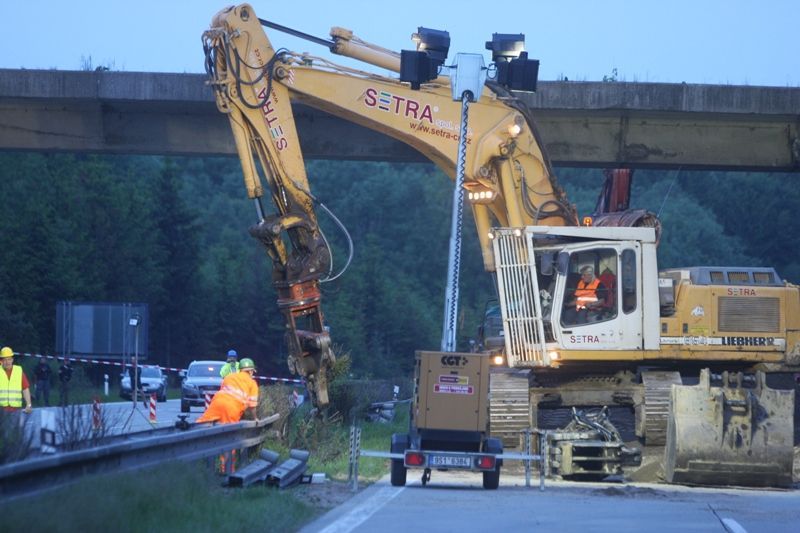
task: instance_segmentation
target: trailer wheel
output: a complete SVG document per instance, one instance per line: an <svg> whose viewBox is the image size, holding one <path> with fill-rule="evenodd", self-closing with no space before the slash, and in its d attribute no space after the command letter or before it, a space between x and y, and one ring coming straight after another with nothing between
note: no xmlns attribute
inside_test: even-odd
<svg viewBox="0 0 800 533"><path fill-rule="evenodd" d="M392 486L406 486L407 470L402 459L391 459L391 475L390 477ZM391 453L396 453L400 454L404 453L410 444L410 438L408 434L392 434L390 449Z"/></svg>
<svg viewBox="0 0 800 533"><path fill-rule="evenodd" d="M499 485L500 473L500 467L496 466L494 470L488 471L483 471L483 488L486 489L493 490L497 489Z"/></svg>
<svg viewBox="0 0 800 533"><path fill-rule="evenodd" d="M400 487L405 486L406 482L407 474L407 469L404 465L403 461L398 459L392 459L391 462L391 485Z"/></svg>
<svg viewBox="0 0 800 533"><path fill-rule="evenodd" d="M494 470L483 472L483 489L495 490L499 487L500 472L502 465L502 459L498 459L495 466ZM503 445L501 440L496 438L487 438L484 442L482 447L484 451L498 455L503 453Z"/></svg>

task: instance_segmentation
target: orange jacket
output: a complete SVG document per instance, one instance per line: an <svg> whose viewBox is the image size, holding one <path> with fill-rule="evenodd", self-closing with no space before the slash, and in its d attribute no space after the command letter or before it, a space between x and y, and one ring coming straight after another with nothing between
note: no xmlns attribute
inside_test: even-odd
<svg viewBox="0 0 800 533"><path fill-rule="evenodd" d="M230 374L223 379L220 391L216 394L227 394L243 404L243 408L252 407L256 407L258 402L258 385L249 372L236 372Z"/></svg>
<svg viewBox="0 0 800 533"><path fill-rule="evenodd" d="M576 310L580 310L586 307L587 304L598 301L597 292L600 282L596 277L591 283L587 284L582 280L579 281L575 292L576 302Z"/></svg>
<svg viewBox="0 0 800 533"><path fill-rule="evenodd" d="M222 423L234 423L240 420L245 410L250 407L256 407L258 402L258 385L248 372L238 372L227 375L223 380L221 389L214 396L207 410L198 418L197 422L205 422L217 420Z"/></svg>

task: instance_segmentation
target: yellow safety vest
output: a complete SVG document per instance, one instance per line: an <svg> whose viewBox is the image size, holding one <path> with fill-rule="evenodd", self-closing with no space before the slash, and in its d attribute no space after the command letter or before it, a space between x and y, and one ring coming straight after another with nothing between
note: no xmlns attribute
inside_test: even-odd
<svg viewBox="0 0 800 533"><path fill-rule="evenodd" d="M232 363L225 363L222 367L220 371L220 377L224 378L230 374L235 373L239 371L239 361Z"/></svg>
<svg viewBox="0 0 800 533"><path fill-rule="evenodd" d="M0 407L10 407L21 408L23 399L22 390L22 378L23 372L21 366L13 365L10 379L4 369L0 369Z"/></svg>

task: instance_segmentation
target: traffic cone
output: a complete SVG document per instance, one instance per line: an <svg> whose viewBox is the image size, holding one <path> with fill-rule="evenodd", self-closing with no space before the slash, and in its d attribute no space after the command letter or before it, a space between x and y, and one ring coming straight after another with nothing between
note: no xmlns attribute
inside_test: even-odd
<svg viewBox="0 0 800 533"><path fill-rule="evenodd" d="M98 432L101 428L102 422L100 400L96 395L93 399L92 412L92 425L93 431Z"/></svg>
<svg viewBox="0 0 800 533"><path fill-rule="evenodd" d="M208 392L204 393L205 410L207 410L209 407L212 399L212 395Z"/></svg>
<svg viewBox="0 0 800 533"><path fill-rule="evenodd" d="M157 424L156 411L156 405L157 399L155 393L150 395L149 408L149 422L154 425Z"/></svg>

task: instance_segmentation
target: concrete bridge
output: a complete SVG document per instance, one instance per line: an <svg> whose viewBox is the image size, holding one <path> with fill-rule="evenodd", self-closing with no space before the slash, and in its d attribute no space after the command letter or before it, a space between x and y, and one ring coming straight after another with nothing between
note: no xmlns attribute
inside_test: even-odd
<svg viewBox="0 0 800 533"><path fill-rule="evenodd" d="M800 88L608 82L577 82L541 82L537 93L523 96L533 109L542 136L554 164L560 166L725 169L800 172ZM227 118L217 111L204 75L192 74L0 69L0 150L55 151L206 156L236 154ZM418 152L390 138L302 105L294 106L302 147L307 158L403 161L425 161Z"/></svg>

